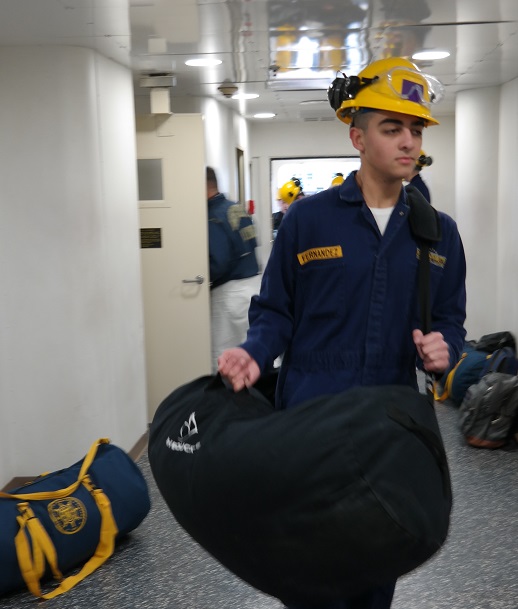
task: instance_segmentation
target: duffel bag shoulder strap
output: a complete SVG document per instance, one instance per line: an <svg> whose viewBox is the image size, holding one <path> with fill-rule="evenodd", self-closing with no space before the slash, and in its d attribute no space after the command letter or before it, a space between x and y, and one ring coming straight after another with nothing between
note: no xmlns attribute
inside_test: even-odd
<svg viewBox="0 0 518 609"><path fill-rule="evenodd" d="M29 591L38 598L51 599L71 589L102 565L113 554L118 530L107 495L101 489L96 488L88 475L88 471L95 458L99 445L109 443L109 439L100 439L93 444L83 461L77 481L65 488L56 491L21 494L0 493L0 497L23 500L18 506L20 514L17 518L19 529L15 537L15 545L20 571ZM74 492L80 484L84 485L92 496L101 515L101 519L99 543L93 555L77 574L64 578L59 570L57 554L50 537L30 507L28 501L57 499L65 497ZM40 581L45 572L47 562L55 578L61 583L49 593L42 593Z"/></svg>
<svg viewBox="0 0 518 609"><path fill-rule="evenodd" d="M410 209L409 220L411 231L417 242L420 249L418 279L418 290L421 313L421 322L423 334L428 334L432 330L430 291L430 274L429 251L433 244L441 240L442 234L441 225L438 213L415 187L408 184L405 188Z"/></svg>
<svg viewBox="0 0 518 609"><path fill-rule="evenodd" d="M17 499L24 501L37 500L49 500L62 498L67 496L74 492L79 486L94 460L100 445L110 443L110 439L102 438L93 443L83 461L77 480L69 486L59 490L30 493L20 493L12 494L5 492L0 492L0 498Z"/></svg>
<svg viewBox="0 0 518 609"><path fill-rule="evenodd" d="M56 580L62 580L62 575L58 567L57 554L54 546L47 532L26 501L17 505L20 514L17 518L19 529L15 537L15 547L21 574L30 592L41 598L40 580L45 572L46 564L48 563ZM31 540L29 544L28 535Z"/></svg>
<svg viewBox="0 0 518 609"><path fill-rule="evenodd" d="M430 291L430 262L429 258L431 246L441 240L442 236L441 222L437 211L429 203L417 188L407 184L405 188L410 209L409 218L410 229L419 246L419 261L417 281L421 320L421 329L424 335L432 332L431 300ZM425 371L426 387L426 393L431 403L433 403L434 395L434 386L435 376Z"/></svg>

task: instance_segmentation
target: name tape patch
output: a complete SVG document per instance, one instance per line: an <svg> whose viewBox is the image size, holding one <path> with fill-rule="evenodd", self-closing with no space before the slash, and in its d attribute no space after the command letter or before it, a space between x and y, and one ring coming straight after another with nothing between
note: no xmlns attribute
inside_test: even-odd
<svg viewBox="0 0 518 609"><path fill-rule="evenodd" d="M435 249L429 249L429 259L431 264L441 268L445 268L447 258L438 254ZM416 254L417 259L420 259L420 249L417 247Z"/></svg>
<svg viewBox="0 0 518 609"><path fill-rule="evenodd" d="M311 261L332 259L339 258L343 258L343 254L342 249L340 245L335 246L321 247L316 248L312 248L303 252L296 254L300 264L303 265Z"/></svg>

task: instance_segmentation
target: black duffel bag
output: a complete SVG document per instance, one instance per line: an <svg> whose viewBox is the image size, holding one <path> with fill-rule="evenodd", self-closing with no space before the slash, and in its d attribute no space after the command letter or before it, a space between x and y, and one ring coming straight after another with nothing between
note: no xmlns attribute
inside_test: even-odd
<svg viewBox="0 0 518 609"><path fill-rule="evenodd" d="M289 604L318 603L353 596L369 588L390 582L419 566L437 552L447 537L452 500L449 472L435 412L428 398L409 387L395 386L353 388L341 394L315 398L293 409L276 411L265 397L253 389L235 393L225 388L219 377L202 377L177 389L159 406L150 429L149 460L158 488L179 524L218 561L252 586Z"/></svg>

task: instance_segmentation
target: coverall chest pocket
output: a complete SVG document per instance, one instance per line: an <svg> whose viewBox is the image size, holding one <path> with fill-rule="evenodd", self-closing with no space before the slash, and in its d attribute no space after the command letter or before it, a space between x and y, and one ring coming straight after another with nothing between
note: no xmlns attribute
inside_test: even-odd
<svg viewBox="0 0 518 609"><path fill-rule="evenodd" d="M346 308L346 286L347 282L346 273L346 263L342 260L334 261L318 261L312 262L299 270L299 277L301 289L301 301L298 306L303 307L305 316L313 319L345 317Z"/></svg>

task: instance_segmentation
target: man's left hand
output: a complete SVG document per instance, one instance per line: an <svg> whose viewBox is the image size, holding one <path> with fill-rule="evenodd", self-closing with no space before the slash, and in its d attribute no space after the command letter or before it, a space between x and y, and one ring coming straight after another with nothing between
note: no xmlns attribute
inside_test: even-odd
<svg viewBox="0 0 518 609"><path fill-rule="evenodd" d="M450 366L450 357L448 344L445 341L443 335L439 332L432 332L423 336L422 330L413 330L413 339L419 355L423 361L424 369L429 372L438 373L442 373Z"/></svg>

